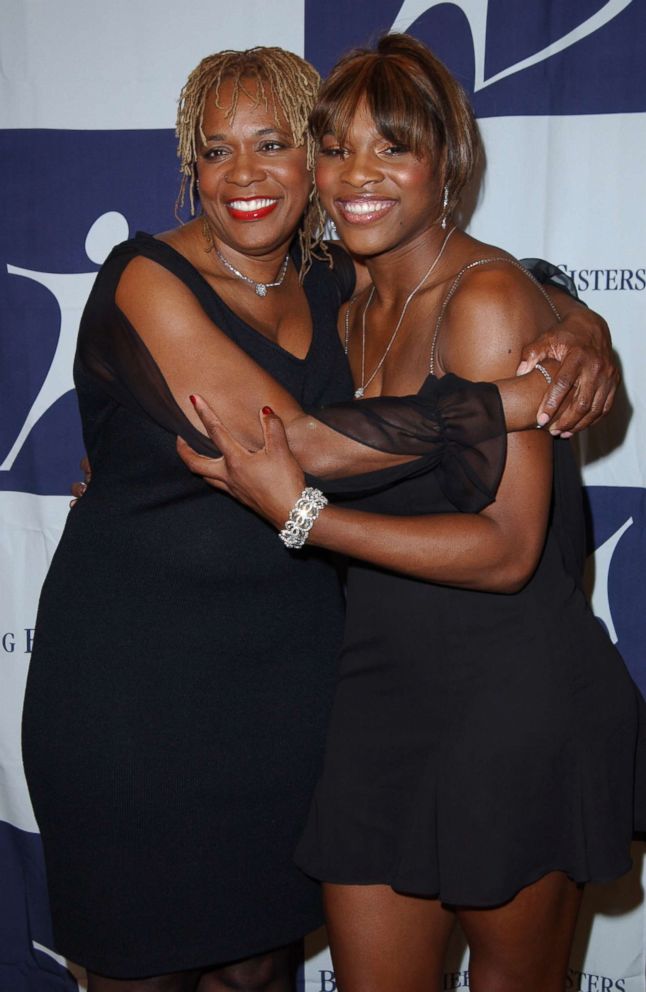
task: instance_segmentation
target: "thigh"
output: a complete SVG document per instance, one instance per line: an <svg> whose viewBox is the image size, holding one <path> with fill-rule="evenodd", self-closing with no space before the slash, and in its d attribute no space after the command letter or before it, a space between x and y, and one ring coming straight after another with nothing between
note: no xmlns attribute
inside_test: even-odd
<svg viewBox="0 0 646 992"><path fill-rule="evenodd" d="M402 894L385 885L335 885L326 883L323 887L328 934L339 992L440 992L445 953L456 915L436 900Z"/></svg>
<svg viewBox="0 0 646 992"><path fill-rule="evenodd" d="M473 992L563 992L571 945L583 889L561 872L551 872L535 883L524 888L509 902L500 907L489 909L475 909L457 908L456 913L470 947L470 987Z"/></svg>

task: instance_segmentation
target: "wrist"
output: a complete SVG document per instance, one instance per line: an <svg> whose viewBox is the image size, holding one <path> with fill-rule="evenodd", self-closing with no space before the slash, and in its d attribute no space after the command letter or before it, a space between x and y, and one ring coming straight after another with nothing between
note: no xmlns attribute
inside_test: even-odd
<svg viewBox="0 0 646 992"><path fill-rule="evenodd" d="M289 486L289 490L281 486L281 494L277 493L273 510L268 517L269 521L280 531L283 527L289 515L295 504L300 497L307 484L304 475L299 481Z"/></svg>
<svg viewBox="0 0 646 992"><path fill-rule="evenodd" d="M279 539L290 549L300 549L306 542L313 525L321 512L327 505L328 501L321 491L312 487L305 487L297 498L292 506L278 535Z"/></svg>
<svg viewBox="0 0 646 992"><path fill-rule="evenodd" d="M536 363L530 371L520 376L516 376L499 382L498 386L504 410L505 420L508 432L520 431L536 427L538 409L546 391L560 369L560 363L552 359L545 359L540 363Z"/></svg>

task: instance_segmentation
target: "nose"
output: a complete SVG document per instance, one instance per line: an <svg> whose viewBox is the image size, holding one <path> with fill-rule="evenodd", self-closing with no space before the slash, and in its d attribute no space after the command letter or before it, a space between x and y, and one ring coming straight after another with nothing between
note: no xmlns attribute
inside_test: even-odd
<svg viewBox="0 0 646 992"><path fill-rule="evenodd" d="M345 159L342 174L342 180L356 188L360 188L372 183L376 183L382 180L384 176L379 159L367 150L354 152Z"/></svg>
<svg viewBox="0 0 646 992"><path fill-rule="evenodd" d="M256 182L261 181L267 176L262 164L252 150L240 150L233 155L228 164L228 168L225 174L225 180L230 183L240 186L248 186Z"/></svg>

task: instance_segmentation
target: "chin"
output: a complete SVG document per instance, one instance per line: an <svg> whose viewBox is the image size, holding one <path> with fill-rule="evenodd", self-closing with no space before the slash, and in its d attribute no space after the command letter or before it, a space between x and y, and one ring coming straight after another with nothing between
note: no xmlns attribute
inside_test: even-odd
<svg viewBox="0 0 646 992"><path fill-rule="evenodd" d="M269 229L262 227L260 223L245 222L245 224L228 232L232 246L243 252L248 251L254 252L271 251L282 244L290 242L293 235L289 230L273 228Z"/></svg>
<svg viewBox="0 0 646 992"><path fill-rule="evenodd" d="M351 254L368 257L380 254L393 247L393 243L390 239L386 239L374 232L357 232L355 228L347 232L337 227L338 234L344 246Z"/></svg>

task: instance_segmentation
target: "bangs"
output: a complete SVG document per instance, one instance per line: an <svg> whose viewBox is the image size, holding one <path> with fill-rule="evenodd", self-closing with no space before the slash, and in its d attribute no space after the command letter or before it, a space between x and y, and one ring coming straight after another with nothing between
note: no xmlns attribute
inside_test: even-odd
<svg viewBox="0 0 646 992"><path fill-rule="evenodd" d="M272 117L278 128L289 131L295 146L302 146L305 142L307 133L306 116L308 108L300 116L300 121L297 114L291 113L284 92L277 91L265 70L254 61L248 61L235 67L230 68L216 79L209 90L205 91L203 104L197 124L197 133L201 141L206 142L203 127L204 116L210 99L222 111L231 123L235 120L241 94L249 100L253 107L262 106ZM224 84L231 84L230 104L225 107L221 101L221 90Z"/></svg>
<svg viewBox="0 0 646 992"><path fill-rule="evenodd" d="M407 147L419 158L445 144L445 129L433 97L414 65L400 65L394 60L375 57L343 60L324 85L317 104L310 118L310 125L314 139L320 143L324 135L332 134L343 143L350 128L358 106L364 101L374 121L377 131L387 140Z"/></svg>
<svg viewBox="0 0 646 992"><path fill-rule="evenodd" d="M417 157L432 156L441 171L442 180L448 191L448 211L455 209L462 191L473 175L480 156L480 143L476 123L467 97L459 83L425 45L410 35L394 33L381 36L374 50L357 49L340 60L322 86L317 103L309 119L313 137L319 145L325 134L333 134L341 143L346 139L358 107L364 102L379 133L388 141L405 146Z"/></svg>

